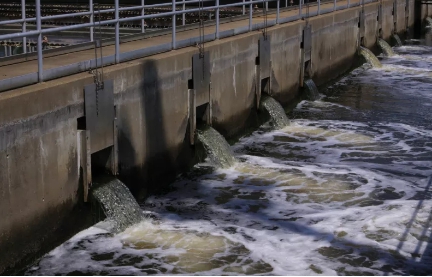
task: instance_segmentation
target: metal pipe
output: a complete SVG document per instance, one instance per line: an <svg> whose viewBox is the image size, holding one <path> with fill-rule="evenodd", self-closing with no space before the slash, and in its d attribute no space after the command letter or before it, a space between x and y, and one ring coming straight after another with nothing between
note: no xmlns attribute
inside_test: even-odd
<svg viewBox="0 0 432 277"><path fill-rule="evenodd" d="M215 14L216 20L216 31L215 38L218 39L219 39L219 23L220 17L219 13L220 11L219 4L219 0L216 0L216 4L215 4L217 8L216 9L216 16Z"/></svg>
<svg viewBox="0 0 432 277"><path fill-rule="evenodd" d="M318 0L317 2L318 2L317 14L320 15L320 2L322 1Z"/></svg>
<svg viewBox="0 0 432 277"><path fill-rule="evenodd" d="M276 17L276 24L279 24L279 20L280 8L280 0L277 0L277 9L276 14L277 12Z"/></svg>
<svg viewBox="0 0 432 277"><path fill-rule="evenodd" d="M183 12L182 17L182 24L184 27L185 23L185 14L187 13ZM185 3L183 3L182 6L182 10L185 11Z"/></svg>
<svg viewBox="0 0 432 277"><path fill-rule="evenodd" d="M90 23L93 23L94 21L94 13L93 0L89 0L89 10L91 14L90 15ZM94 28L92 25L90 28L90 41L93 42L94 40Z"/></svg>
<svg viewBox="0 0 432 277"><path fill-rule="evenodd" d="M347 8L351 7L350 6L350 0L347 0Z"/></svg>
<svg viewBox="0 0 432 277"><path fill-rule="evenodd" d="M42 0L36 0L36 8L35 6L36 12L36 20L38 35L37 47L38 65L38 82L43 82L43 63L42 46L42 42L41 23L41 6L40 1Z"/></svg>
<svg viewBox="0 0 432 277"><path fill-rule="evenodd" d="M172 19L172 49L176 49L176 16L175 11L176 13L175 7L176 9L176 4L175 0L172 0L172 14L173 12Z"/></svg>
<svg viewBox="0 0 432 277"><path fill-rule="evenodd" d="M25 33L26 31L26 21L25 23L26 16L26 5L25 0L21 0L21 7L22 19L25 21L22 24L22 33ZM22 43L23 53L27 53L27 49L26 44L27 46L26 36L22 37Z"/></svg>
<svg viewBox="0 0 432 277"><path fill-rule="evenodd" d="M141 11L141 15L144 16L145 14L145 7L144 9L145 4L145 0L141 0L142 9ZM145 33L145 20L143 19L141 19L141 32L144 33Z"/></svg>
<svg viewBox="0 0 432 277"><path fill-rule="evenodd" d="M334 0L333 11L337 10L336 9L336 4L337 6L336 1L338 0Z"/></svg>
<svg viewBox="0 0 432 277"><path fill-rule="evenodd" d="M119 55L120 49L120 42L119 35L120 37L119 30L119 23L120 25L119 18L119 0L114 0L115 6L115 21L116 19L115 27L115 62L117 65L120 61L120 53Z"/></svg>
<svg viewBox="0 0 432 277"><path fill-rule="evenodd" d="M246 0L241 1L243 2L242 11L242 15L245 15L246 8L245 7L245 3L244 5L245 1ZM218 4L215 5L218 6Z"/></svg>
<svg viewBox="0 0 432 277"><path fill-rule="evenodd" d="M268 1L265 2L265 8L267 12L268 10Z"/></svg>
<svg viewBox="0 0 432 277"><path fill-rule="evenodd" d="M285 0L285 7L288 7L288 0Z"/></svg>

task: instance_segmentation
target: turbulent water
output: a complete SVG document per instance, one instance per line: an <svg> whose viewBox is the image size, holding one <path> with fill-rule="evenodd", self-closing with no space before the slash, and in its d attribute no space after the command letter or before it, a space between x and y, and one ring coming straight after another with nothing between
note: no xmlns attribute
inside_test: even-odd
<svg viewBox="0 0 432 277"><path fill-rule="evenodd" d="M111 223L111 227L114 232L124 231L127 227L145 220L143 212L127 187L118 179L113 179L98 186L92 190L92 195L100 204L107 218Z"/></svg>
<svg viewBox="0 0 432 277"><path fill-rule="evenodd" d="M381 63L375 55L368 49L364 47L360 47L360 53L366 60L369 63L374 67L378 68L382 67L382 65Z"/></svg>
<svg viewBox="0 0 432 277"><path fill-rule="evenodd" d="M273 125L276 129L280 129L288 125L289 124L289 120L283 108L274 98L267 96L263 96L261 103L262 107L267 111L271 118Z"/></svg>
<svg viewBox="0 0 432 277"><path fill-rule="evenodd" d="M395 47L396 56L384 59L382 69L363 65L324 91L325 97L318 101L301 101L290 115L291 123L278 131L264 126L231 147L238 159L229 169L200 165L174 183L169 193L149 198L141 207L157 218L150 222L144 222L115 235L95 227L83 231L48 254L29 270L26 274L115 274L128 275L151 274L197 274L216 275L241 274L316 275L423 275L432 273L432 178L432 48L424 46Z"/></svg>
<svg viewBox="0 0 432 277"><path fill-rule="evenodd" d="M389 44L384 40L382 39L378 39L378 45L379 45L383 52L387 57L394 56L395 54L393 50Z"/></svg>
<svg viewBox="0 0 432 277"><path fill-rule="evenodd" d="M306 93L307 93L307 98L312 101L318 100L320 98L320 94L316 85L312 79L308 79L304 81Z"/></svg>
<svg viewBox="0 0 432 277"><path fill-rule="evenodd" d="M432 18L428 17L425 19L429 26L432 26Z"/></svg>
<svg viewBox="0 0 432 277"><path fill-rule="evenodd" d="M236 160L229 145L226 141L223 136L214 129L210 127L205 127L202 129L197 130L197 135L199 140L203 145L207 153L209 159L212 164L219 167L229 167L233 165Z"/></svg>

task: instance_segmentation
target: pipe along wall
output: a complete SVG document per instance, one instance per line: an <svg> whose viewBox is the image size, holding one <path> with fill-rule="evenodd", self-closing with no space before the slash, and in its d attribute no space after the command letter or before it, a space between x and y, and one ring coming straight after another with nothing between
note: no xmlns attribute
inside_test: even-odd
<svg viewBox="0 0 432 277"><path fill-rule="evenodd" d="M84 199L85 168L82 155L85 108L84 87L94 82L90 74L82 73L41 84L0 93L0 219L0 272L10 272L31 261L91 223L91 211ZM353 66L360 45L376 51L378 37L390 42L393 34L413 33L415 20L422 20L432 13L426 6L419 13L420 19L414 17L414 0L409 0L406 8L407 0L382 1L382 16L378 17L380 2L366 4L362 17L362 7L356 7L310 18L310 58L304 59L304 33L306 22L302 20L272 27L268 31L270 64L267 71L261 71L263 53L259 53L259 42L262 37L261 32L253 32L207 43L205 48L208 54L211 85L207 104L195 110L195 121L206 116L213 128L227 138L232 138L259 124L258 95L269 94L284 106L292 103L299 95L304 78L308 77L319 85L338 77ZM198 49L190 47L105 68L105 80L113 81L113 102L117 156L114 168L109 166L129 188L135 197L141 198L152 192L160 190L180 173L188 170L197 160L197 147L191 144L190 97L192 74L192 57ZM113 156L113 148L90 153L95 175L100 164L105 169Z"/></svg>

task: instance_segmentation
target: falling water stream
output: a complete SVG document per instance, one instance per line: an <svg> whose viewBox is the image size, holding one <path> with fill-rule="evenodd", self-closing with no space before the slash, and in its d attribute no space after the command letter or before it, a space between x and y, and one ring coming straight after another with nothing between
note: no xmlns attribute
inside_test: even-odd
<svg viewBox="0 0 432 277"><path fill-rule="evenodd" d="M389 57L394 56L395 54L393 50L389 44L384 40L382 39L378 39L378 44L386 56Z"/></svg>
<svg viewBox="0 0 432 277"><path fill-rule="evenodd" d="M264 96L261 100L261 104L263 108L267 111L270 116L271 120L273 124L276 129L280 129L288 125L289 124L289 120L282 106L273 98L269 96Z"/></svg>
<svg viewBox="0 0 432 277"><path fill-rule="evenodd" d="M372 65L371 66L378 68L381 68L382 66L382 65L378 59L370 50L366 48L361 46L360 49L360 53L366 60L368 62Z"/></svg>
<svg viewBox="0 0 432 277"><path fill-rule="evenodd" d="M403 46L403 44L400 38L397 34L393 34L393 38L394 38L397 44L398 47Z"/></svg>
<svg viewBox="0 0 432 277"><path fill-rule="evenodd" d="M278 129L265 124L230 147L216 131L210 128L202 130L197 135L208 151L210 162L199 164L172 184L168 193L149 197L140 207L154 218L130 227L120 233L115 234L95 226L81 232L46 255L28 270L26 274L41 275L69 274L118 275L165 274L232 275L236 274L291 275L426 275L432 273L432 92L432 46L412 45L393 48L397 55L384 59L381 67L361 66L321 92L326 95L317 101L303 100L288 114L290 122ZM364 49L366 56L371 55Z"/></svg>
<svg viewBox="0 0 432 277"><path fill-rule="evenodd" d="M318 89L316 86L316 85L312 79L308 79L304 81L307 97L309 100L314 101L319 99L320 98L320 94Z"/></svg>

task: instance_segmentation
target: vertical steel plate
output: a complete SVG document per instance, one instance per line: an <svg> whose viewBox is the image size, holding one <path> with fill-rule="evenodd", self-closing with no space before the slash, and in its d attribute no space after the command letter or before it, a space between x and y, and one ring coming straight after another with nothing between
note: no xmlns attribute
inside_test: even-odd
<svg viewBox="0 0 432 277"><path fill-rule="evenodd" d="M110 146L114 145L114 139L113 135L114 129L114 107L113 84L113 80L104 81L103 89L97 91L95 83L84 87L85 104L86 129L90 131L91 137L91 141L90 145L91 153L94 153Z"/></svg>
<svg viewBox="0 0 432 277"><path fill-rule="evenodd" d="M303 31L303 47L305 62L310 60L311 58L312 39L311 25L306 25Z"/></svg>
<svg viewBox="0 0 432 277"><path fill-rule="evenodd" d="M210 101L209 97L210 81L210 57L208 52L204 52L203 57L200 57L200 54L193 55L192 60L192 71L193 89L195 90L196 98L196 106L199 106L209 102Z"/></svg>
<svg viewBox="0 0 432 277"><path fill-rule="evenodd" d="M259 39L259 61L260 75L260 79L267 78L271 77L270 76L271 70L270 65L271 55L270 40L269 38L265 39L263 37Z"/></svg>
<svg viewBox="0 0 432 277"><path fill-rule="evenodd" d="M364 11L361 10L359 13L359 35L360 37L364 37L365 33L365 16Z"/></svg>

